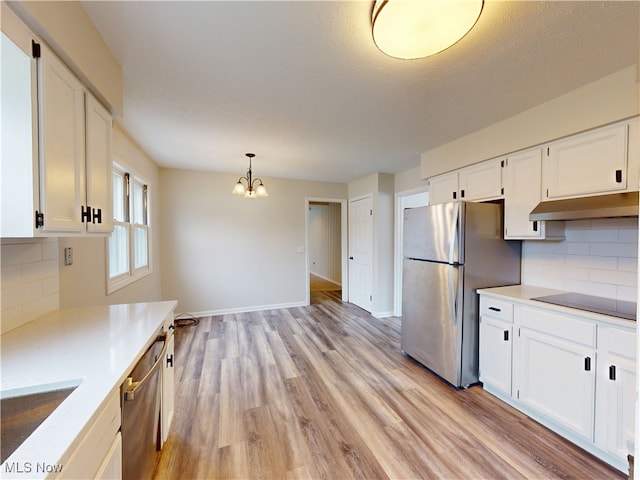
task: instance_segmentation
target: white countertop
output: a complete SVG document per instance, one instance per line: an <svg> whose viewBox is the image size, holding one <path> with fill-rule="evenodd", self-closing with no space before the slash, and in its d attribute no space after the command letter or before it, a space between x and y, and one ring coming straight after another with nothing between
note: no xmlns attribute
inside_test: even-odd
<svg viewBox="0 0 640 480"><path fill-rule="evenodd" d="M18 466L31 465L42 462L51 465L60 464L66 452L74 449L80 440L79 436L111 392L118 388L162 328L165 319L172 320L177 301L158 302L61 309L46 315L0 336L0 386L3 396L11 396L15 393L24 394L50 389L56 386L79 385L71 394L0 467L0 478L44 478L46 474L33 471L28 474L7 473L6 465L16 461Z"/></svg>
<svg viewBox="0 0 640 480"><path fill-rule="evenodd" d="M586 311L574 308L562 306L534 300L532 298L551 295L567 293L565 291L526 285L513 285L509 286L478 289L477 293L520 303L553 310L569 314L577 315L594 320L635 329L637 325L635 321L598 313Z"/></svg>

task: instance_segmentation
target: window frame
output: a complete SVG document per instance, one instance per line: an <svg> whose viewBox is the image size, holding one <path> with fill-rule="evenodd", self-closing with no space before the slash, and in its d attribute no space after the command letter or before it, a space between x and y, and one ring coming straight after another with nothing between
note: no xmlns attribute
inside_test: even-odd
<svg viewBox="0 0 640 480"><path fill-rule="evenodd" d="M125 183L123 190L124 214L124 220L114 219L114 230L105 240L106 262L106 284L107 296L153 273L152 262L152 231L149 196L152 189L144 178L123 163L114 161L112 171L112 175L116 173L122 176ZM117 227L125 227L127 231L126 237L127 241L128 266L127 271L113 277L110 276L110 241ZM135 253L135 231L143 228L146 232L146 265L136 268L135 264L136 260ZM143 224L132 223L134 203L131 193L134 184L143 187L142 203ZM114 217L117 211L114 204Z"/></svg>

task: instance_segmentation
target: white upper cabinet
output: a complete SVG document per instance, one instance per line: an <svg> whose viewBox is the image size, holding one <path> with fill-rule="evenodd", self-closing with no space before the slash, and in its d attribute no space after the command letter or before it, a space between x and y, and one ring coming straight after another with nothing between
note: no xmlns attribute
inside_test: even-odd
<svg viewBox="0 0 640 480"><path fill-rule="evenodd" d="M496 158L465 167L459 170L459 198L463 200L472 201L492 200L502 197L502 159Z"/></svg>
<svg viewBox="0 0 640 480"><path fill-rule="evenodd" d="M544 150L543 167L543 196L548 199L608 193L627 190L627 133L628 127L626 123L622 123L602 128L565 138L549 144Z"/></svg>
<svg viewBox="0 0 640 480"><path fill-rule="evenodd" d="M42 232L79 233L85 230L82 213L86 198L85 181L85 154L84 93L82 85L69 69L47 48L42 44L41 55L38 61L39 129L40 154L39 158L40 204L41 223L40 228Z"/></svg>
<svg viewBox="0 0 640 480"><path fill-rule="evenodd" d="M38 189L33 177L37 171L37 153L36 84L36 63L30 52L26 52L18 45L23 44L30 45L31 40L27 34L25 39L13 39L1 33L1 53L0 57L2 74L0 107L2 116L1 129L2 134L0 162L1 174L1 188L0 237L28 237L34 234L34 214L38 204Z"/></svg>
<svg viewBox="0 0 640 480"><path fill-rule="evenodd" d="M429 203L432 205L449 202L457 199L458 185L458 172L454 171L429 178L428 182L429 188Z"/></svg>
<svg viewBox="0 0 640 480"><path fill-rule="evenodd" d="M560 239L564 238L563 223L559 222L529 221L529 214L540 201L541 197L542 149L538 147L513 154L506 157L504 161L503 177L504 185L504 239L542 239L551 238Z"/></svg>
<svg viewBox="0 0 640 480"><path fill-rule="evenodd" d="M457 200L478 201L498 199L502 197L502 168L501 159L492 159L451 172L434 176L429 178L429 194L430 204L437 204Z"/></svg>
<svg viewBox="0 0 640 480"><path fill-rule="evenodd" d="M2 169L2 237L69 236L92 234L108 235L112 230L113 226L111 181L112 175L112 118L107 109L97 102L72 72L45 45L35 43L31 56L17 49L14 44L3 36L2 75L2 118L13 118L15 122L3 122Z"/></svg>
<svg viewBox="0 0 640 480"><path fill-rule="evenodd" d="M90 209L91 220L87 225L87 231L94 233L110 233L113 229L112 175L112 116L89 92L85 93L86 143L85 147L86 155L86 208Z"/></svg>

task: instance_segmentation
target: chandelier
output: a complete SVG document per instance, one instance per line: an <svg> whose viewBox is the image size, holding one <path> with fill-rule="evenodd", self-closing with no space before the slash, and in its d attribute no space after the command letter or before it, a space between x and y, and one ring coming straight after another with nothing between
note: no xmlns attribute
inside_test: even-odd
<svg viewBox="0 0 640 480"><path fill-rule="evenodd" d="M247 171L247 175L239 178L232 191L234 195L242 196L245 198L263 198L269 196L266 188L260 178L252 179L252 160L255 156L254 152L245 154L249 159L249 167ZM255 188L254 185L257 181L259 183Z"/></svg>
<svg viewBox="0 0 640 480"><path fill-rule="evenodd" d="M401 59L414 59L430 56L449 48L467 34L475 24L483 8L483 0L375 0L372 13L372 30L374 42L381 51L390 56Z"/></svg>

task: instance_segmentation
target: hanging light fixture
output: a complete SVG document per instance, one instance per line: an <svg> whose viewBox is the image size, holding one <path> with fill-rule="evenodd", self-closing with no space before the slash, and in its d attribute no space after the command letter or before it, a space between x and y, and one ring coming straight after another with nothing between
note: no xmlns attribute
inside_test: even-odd
<svg viewBox="0 0 640 480"><path fill-rule="evenodd" d="M441 52L456 43L469 32L479 18L483 5L483 0L375 0L372 13L372 30L374 42L381 51L389 56L401 59L413 59L425 57Z"/></svg>
<svg viewBox="0 0 640 480"><path fill-rule="evenodd" d="M247 175L239 178L232 191L233 194L241 196L245 198L263 198L269 196L266 188L260 178L252 179L252 160L255 156L254 152L245 154L249 159L249 167L247 171ZM259 184L254 188L255 182L259 182ZM246 182L246 185L242 182Z"/></svg>

